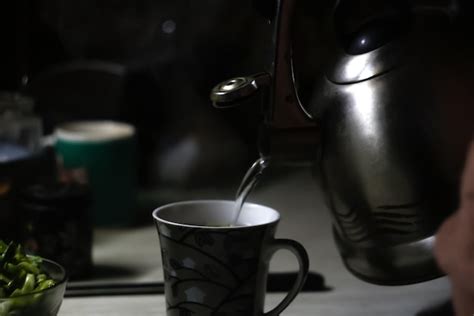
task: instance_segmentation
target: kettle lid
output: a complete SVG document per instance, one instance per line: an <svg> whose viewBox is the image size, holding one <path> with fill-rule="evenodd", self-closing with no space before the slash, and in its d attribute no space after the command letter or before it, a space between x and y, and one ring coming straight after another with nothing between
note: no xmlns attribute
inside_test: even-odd
<svg viewBox="0 0 474 316"><path fill-rule="evenodd" d="M405 46L401 42L410 25L410 15L404 7L392 1L375 4L366 3L363 14L353 6L362 5L359 1L341 1L334 14L334 43L337 51L333 65L328 69L327 78L335 83L352 83L366 80L389 71L401 62L401 50Z"/></svg>
<svg viewBox="0 0 474 316"><path fill-rule="evenodd" d="M372 51L356 55L347 54L346 52L339 52L334 60L333 64L329 66L326 73L327 79L337 84L341 84L354 83L366 80L388 72L402 63L402 54L403 46L396 42L391 42Z"/></svg>
<svg viewBox="0 0 474 316"><path fill-rule="evenodd" d="M448 40L460 18L458 10L453 9L450 1L446 1L441 5L427 8L411 4L407 1L389 0L385 1L367 0L360 0L356 1L341 1L334 14L333 43L335 49L334 58L326 72L327 79L333 83L344 84L360 82L386 73L410 61L423 60L424 56L431 49L440 49L439 36L443 37L444 41Z"/></svg>

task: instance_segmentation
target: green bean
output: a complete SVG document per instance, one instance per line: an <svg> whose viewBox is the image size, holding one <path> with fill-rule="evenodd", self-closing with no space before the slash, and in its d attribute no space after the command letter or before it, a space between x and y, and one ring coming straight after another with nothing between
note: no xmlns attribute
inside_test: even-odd
<svg viewBox="0 0 474 316"><path fill-rule="evenodd" d="M51 287L54 286L55 282L52 280L50 278L39 283L39 285L35 288L35 292L43 290Z"/></svg>
<svg viewBox="0 0 474 316"><path fill-rule="evenodd" d="M40 273L40 269L34 264L29 262L23 261L18 264L17 267L23 269L23 270L36 275Z"/></svg>

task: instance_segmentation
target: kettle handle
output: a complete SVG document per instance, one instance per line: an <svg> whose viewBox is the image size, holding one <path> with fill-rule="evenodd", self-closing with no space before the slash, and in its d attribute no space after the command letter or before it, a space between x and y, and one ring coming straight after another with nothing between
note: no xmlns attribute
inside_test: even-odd
<svg viewBox="0 0 474 316"><path fill-rule="evenodd" d="M269 112L269 116L267 120L273 127L278 128L311 127L315 125L312 117L305 109L300 101L294 84L295 78L293 69L292 52L291 31L295 8L296 0L277 0L277 4L274 34L273 40L275 49L274 53L272 74L274 79L272 107Z"/></svg>

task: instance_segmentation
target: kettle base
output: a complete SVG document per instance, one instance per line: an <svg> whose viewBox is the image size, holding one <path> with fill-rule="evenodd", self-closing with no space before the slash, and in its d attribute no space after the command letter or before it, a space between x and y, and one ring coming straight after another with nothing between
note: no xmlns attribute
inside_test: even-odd
<svg viewBox="0 0 474 316"><path fill-rule="evenodd" d="M336 230L333 230L335 239L344 263L346 267L352 274L360 279L369 283L381 285L406 285L424 282L441 277L444 275L439 268L433 255L433 250L435 237L433 236L407 243L391 246L366 247L362 248L348 243L343 240Z"/></svg>

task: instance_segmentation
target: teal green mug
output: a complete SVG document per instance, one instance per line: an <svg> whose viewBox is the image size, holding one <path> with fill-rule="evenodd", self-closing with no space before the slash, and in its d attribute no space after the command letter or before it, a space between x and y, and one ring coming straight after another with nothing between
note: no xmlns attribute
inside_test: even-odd
<svg viewBox="0 0 474 316"><path fill-rule="evenodd" d="M90 186L94 202L92 215L96 226L126 226L133 223L136 211L137 156L135 128L129 124L111 121L80 121L62 124L55 129L55 147L61 169L60 174L75 175L78 182L85 182ZM80 175L79 180L76 175Z"/></svg>

